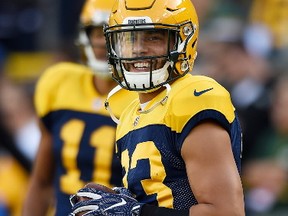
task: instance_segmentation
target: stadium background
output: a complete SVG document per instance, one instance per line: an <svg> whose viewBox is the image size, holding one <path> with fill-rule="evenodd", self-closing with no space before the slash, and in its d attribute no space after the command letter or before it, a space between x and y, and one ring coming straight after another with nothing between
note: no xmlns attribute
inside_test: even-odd
<svg viewBox="0 0 288 216"><path fill-rule="evenodd" d="M244 143L243 148L243 167L242 176L246 199L247 215L279 216L288 214L288 118L285 112L288 108L288 82L284 82L288 74L288 0L192 0L198 12L200 24L199 55L193 73L207 75L216 79L229 90L242 122ZM78 19L83 0L1 0L0 5L0 216L16 216L20 215L22 203L40 135L36 120L33 104L33 96L35 83L45 68L59 61L79 61L79 54L75 43L77 35ZM277 84L280 79L283 84Z"/></svg>

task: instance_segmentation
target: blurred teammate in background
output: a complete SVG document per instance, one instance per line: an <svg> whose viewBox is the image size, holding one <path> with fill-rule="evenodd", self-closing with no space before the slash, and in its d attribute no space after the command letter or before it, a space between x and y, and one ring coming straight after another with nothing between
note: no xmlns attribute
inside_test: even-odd
<svg viewBox="0 0 288 216"><path fill-rule="evenodd" d="M113 0L86 0L80 17L81 27L79 34L79 41L85 60L86 66L74 63L60 63L47 69L38 82L35 94L35 101L36 109L40 119L40 125L42 133L42 137L37 157L34 166L29 188L24 207L24 216L44 216L51 202L51 197L55 197L56 216L66 216L70 211L69 195L74 193L88 182L95 182L110 186L119 186L121 182L121 173L122 169L114 154L115 132L115 124L104 107L104 102L107 94L116 84L111 78L108 68L105 40L103 32L103 24L107 22L109 14L113 4ZM136 98L136 94L126 91L120 91L115 98L112 107L118 117L122 109L127 103Z"/></svg>
<svg viewBox="0 0 288 216"><path fill-rule="evenodd" d="M37 120L30 94L27 93L27 88L22 84L17 84L7 77L0 75L0 216L20 216L22 211L24 197L27 191L27 187L33 161L36 153L40 138L40 132L37 126Z"/></svg>
<svg viewBox="0 0 288 216"><path fill-rule="evenodd" d="M117 129L116 137L118 154L124 171L123 182L125 188L109 190L97 185L81 189L76 195L71 197L73 215L85 211L90 211L89 215L160 216L188 215L197 216L211 215L216 216L244 216L244 210L243 191L239 174L241 161L241 129L229 92L214 80L208 77L188 74L192 71L197 54L197 48L199 29L197 14L190 0L141 0L118 0L112 10L108 26L104 30L108 47L109 61L113 68L113 77L122 88L138 92L139 99L132 102L122 114ZM111 92L107 100L106 106L114 96ZM92 198L82 202L82 198Z"/></svg>

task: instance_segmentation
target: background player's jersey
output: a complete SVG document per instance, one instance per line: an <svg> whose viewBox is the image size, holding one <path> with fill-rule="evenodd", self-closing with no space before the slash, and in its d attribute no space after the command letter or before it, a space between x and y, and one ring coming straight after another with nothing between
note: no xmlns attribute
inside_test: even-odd
<svg viewBox="0 0 288 216"><path fill-rule="evenodd" d="M52 67L46 71L38 82L35 97L35 103L37 111L47 129L49 130L53 138L53 150L56 164L55 183L57 203L56 209L57 215L66 215L70 212L71 206L69 202L69 195L75 193L87 183L93 181L110 187L117 185L121 185L121 170L120 162L115 155L115 130L116 125L111 119L109 114L104 107L104 102L107 95L101 96L96 90L94 85L92 72L86 67L81 65L70 63L61 63ZM110 101L111 107L116 116L120 116L120 113L138 94L122 90Z"/></svg>
<svg viewBox="0 0 288 216"><path fill-rule="evenodd" d="M211 119L217 122L226 129L230 136L231 140L234 157L239 171L240 169L241 147L241 129L232 104L229 93L221 86L212 79L202 76L192 76L188 74L174 82L171 86L172 88L167 101L164 105L159 104L156 108L145 114L139 112L139 101L134 102L122 113L116 136L117 144L117 151L121 159L124 172L123 184L136 194L138 201L176 209L187 209L197 202L189 185L184 162L181 156L181 150L184 140L192 129L201 121L207 119ZM166 92L164 91L147 104L146 110L165 97Z"/></svg>

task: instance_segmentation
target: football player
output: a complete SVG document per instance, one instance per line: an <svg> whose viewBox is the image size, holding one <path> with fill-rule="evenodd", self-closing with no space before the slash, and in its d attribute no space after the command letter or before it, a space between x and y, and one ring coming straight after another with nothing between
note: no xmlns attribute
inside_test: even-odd
<svg viewBox="0 0 288 216"><path fill-rule="evenodd" d="M139 99L132 102L122 114L116 132L117 151L124 171L123 180L124 188L117 188L112 191L96 186L83 188L71 198L73 216L80 212L86 215L147 215L168 216L175 215L208 216L244 216L244 210L243 190L240 177L241 149L241 128L228 91L214 80L209 77L191 74L194 62L196 58L199 28L197 14L190 0L118 0L112 10L109 21L109 25L104 28L109 56L109 61L113 69L113 77L122 88L138 92ZM106 102L108 108L114 95L112 91Z"/></svg>
<svg viewBox="0 0 288 216"><path fill-rule="evenodd" d="M44 216L54 191L56 206L56 216L68 215L71 209L69 196L81 188L88 182L96 182L111 187L121 185L121 168L119 159L115 157L115 134L116 126L105 109L104 104L107 94L116 84L112 79L108 69L106 46L103 30L103 24L107 22L114 0L86 0L81 15L81 27L79 35L79 42L84 54L87 66L74 63L60 63L47 69L37 83L35 98L36 109L39 116L42 133L42 138L34 168L24 209L24 216ZM113 110L118 117L123 108L132 100L137 98L137 94L123 89L113 100Z"/></svg>

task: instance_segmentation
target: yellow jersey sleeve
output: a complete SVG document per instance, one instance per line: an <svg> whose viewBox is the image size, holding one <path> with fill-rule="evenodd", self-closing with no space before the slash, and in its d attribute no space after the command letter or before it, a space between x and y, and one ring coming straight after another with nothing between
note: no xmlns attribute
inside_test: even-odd
<svg viewBox="0 0 288 216"><path fill-rule="evenodd" d="M173 130L177 132L181 132L187 123L189 121L195 119L195 123L196 125L198 121L210 118L212 119L217 118L218 114L223 115L227 121L227 123L231 123L235 117L235 109L232 103L231 98L229 92L214 80L210 78L203 76L193 76L188 75L182 79L181 85L176 84L172 87L176 89L172 93L168 111L166 118L167 125L169 125ZM189 80L189 76L193 77Z"/></svg>
<svg viewBox="0 0 288 216"><path fill-rule="evenodd" d="M69 80L79 78L82 73L92 74L87 67L78 64L65 62L64 63L60 63L52 66L46 69L38 81L36 87L35 91L34 100L36 110L39 117L43 117L51 111L57 108L57 104L58 100L61 100L61 96L59 96L60 92L63 92L62 89L69 89L69 83L73 83ZM67 95L62 98L69 98L69 92L67 92ZM75 74L80 74L77 76L73 75ZM67 99L62 99L65 100Z"/></svg>

